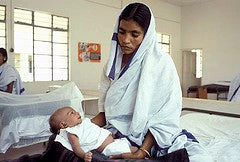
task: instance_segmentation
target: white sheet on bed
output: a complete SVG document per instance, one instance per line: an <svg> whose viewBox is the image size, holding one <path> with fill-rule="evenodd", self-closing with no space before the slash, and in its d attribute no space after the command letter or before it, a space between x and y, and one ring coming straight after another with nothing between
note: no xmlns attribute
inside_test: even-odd
<svg viewBox="0 0 240 162"><path fill-rule="evenodd" d="M190 113L182 116L180 124L182 128L187 130L192 133L203 146L205 146L216 162L239 162L240 160L240 123L240 118L227 117L223 116L206 114L198 113Z"/></svg>
<svg viewBox="0 0 240 162"><path fill-rule="evenodd" d="M7 126L3 128L1 136L1 153L5 153L10 146L18 142L20 142L20 140L37 139L35 138L46 137L43 139L47 140L51 134L51 132L47 129L45 128L49 128L49 126L48 122L49 116L36 116L32 117L22 118L17 118L11 121ZM21 142L21 147L29 145L28 141L23 142L25 143ZM31 140L31 144L35 144L35 140ZM17 143L15 147L19 147L19 143L18 145ZM38 140L37 140L37 142L42 142Z"/></svg>
<svg viewBox="0 0 240 162"><path fill-rule="evenodd" d="M21 142L21 145L25 146L28 143L22 143L23 141L27 142L28 139L33 142L36 140L41 139L44 137L49 137L50 135L48 120L50 115L57 109L64 106L71 106L77 111L84 117L81 103L83 98L82 94L76 85L72 82L66 84L60 88L53 91L49 93L44 94L28 95L15 95L1 92L0 95L0 153L5 153L10 146L15 145L19 142Z"/></svg>

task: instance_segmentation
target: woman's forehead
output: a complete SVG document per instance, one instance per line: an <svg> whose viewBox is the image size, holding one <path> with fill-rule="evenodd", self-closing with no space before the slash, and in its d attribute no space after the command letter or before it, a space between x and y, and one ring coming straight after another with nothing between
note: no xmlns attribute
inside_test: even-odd
<svg viewBox="0 0 240 162"><path fill-rule="evenodd" d="M120 21L119 28L124 30L128 30L132 31L132 30L136 31L137 30L141 30L139 31L143 30L141 26L135 21L131 19L132 20L125 20L123 19Z"/></svg>

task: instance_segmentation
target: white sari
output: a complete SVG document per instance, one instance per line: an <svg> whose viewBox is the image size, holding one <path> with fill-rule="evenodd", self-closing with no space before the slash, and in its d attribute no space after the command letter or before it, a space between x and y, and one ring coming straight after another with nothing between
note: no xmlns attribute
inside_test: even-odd
<svg viewBox="0 0 240 162"><path fill-rule="evenodd" d="M121 69L122 53L119 45L116 40L116 34L118 30L118 19L116 23L112 40L109 60L103 74L101 84L99 103L99 111L104 111L105 113L107 124L107 128L116 130L120 132L138 145L141 146L145 136L148 130L152 133L157 143L159 149L157 155L158 156L183 148L187 141L187 136L181 135L179 127L180 115L182 107L182 93L179 78L174 63L169 55L161 51L160 46L157 40L157 35L155 29L155 22L152 14L150 24L150 25L141 44L137 50L126 71L121 75Z"/></svg>
<svg viewBox="0 0 240 162"><path fill-rule="evenodd" d="M240 72L231 82L229 89L228 96L228 101L235 102L240 102Z"/></svg>
<svg viewBox="0 0 240 162"><path fill-rule="evenodd" d="M7 63L5 63L0 66L0 89L4 91L6 91L7 87L7 85L11 83L12 82L14 82L13 91L12 93L15 94L22 94L24 90L23 84L21 80L20 76L17 70L11 65Z"/></svg>

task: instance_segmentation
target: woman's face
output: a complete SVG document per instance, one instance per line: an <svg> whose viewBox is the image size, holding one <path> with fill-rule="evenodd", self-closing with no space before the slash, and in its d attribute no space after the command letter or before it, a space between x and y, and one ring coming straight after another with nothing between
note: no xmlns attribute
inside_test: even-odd
<svg viewBox="0 0 240 162"><path fill-rule="evenodd" d="M120 22L118 32L118 37L119 43L124 54L132 54L136 48L140 45L144 37L144 31L142 27L136 22L133 20L123 20L123 18Z"/></svg>

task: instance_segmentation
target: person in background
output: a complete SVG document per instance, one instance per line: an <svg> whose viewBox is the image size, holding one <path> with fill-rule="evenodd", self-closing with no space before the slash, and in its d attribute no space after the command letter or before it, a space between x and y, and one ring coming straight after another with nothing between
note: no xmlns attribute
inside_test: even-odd
<svg viewBox="0 0 240 162"><path fill-rule="evenodd" d="M122 11L116 22L112 38L109 59L105 67L101 78L99 102L98 106L100 113L93 118L92 122L100 126L104 126L119 138L126 137L132 145L140 148L135 152L121 154L112 158L139 159L159 157L178 150L186 148L190 161L206 161L211 162L211 157L192 135L188 132L179 128L180 116L182 108L182 93L179 78L173 61L169 55L161 51L160 46L157 40L157 34L155 30L155 22L154 17L149 7L142 3L129 3Z"/></svg>
<svg viewBox="0 0 240 162"><path fill-rule="evenodd" d="M90 162L92 159L92 153L89 151L95 150L107 156L123 153L132 152L136 151L137 149L136 147L132 147L129 142L125 138L113 140L115 139L112 136L111 132L98 126L91 122L90 118L81 118L80 114L70 107L64 107L55 111L51 116L49 120L50 129L52 133L57 134L55 141L59 142L65 147L70 150L75 152L75 154L85 160Z"/></svg>
<svg viewBox="0 0 240 162"><path fill-rule="evenodd" d="M240 73L231 81L229 89L227 101L234 102L240 102Z"/></svg>
<svg viewBox="0 0 240 162"><path fill-rule="evenodd" d="M8 57L8 55L6 49L2 48L0 48L0 91L21 95L25 90L18 71L17 72L16 68L11 65L7 63Z"/></svg>

